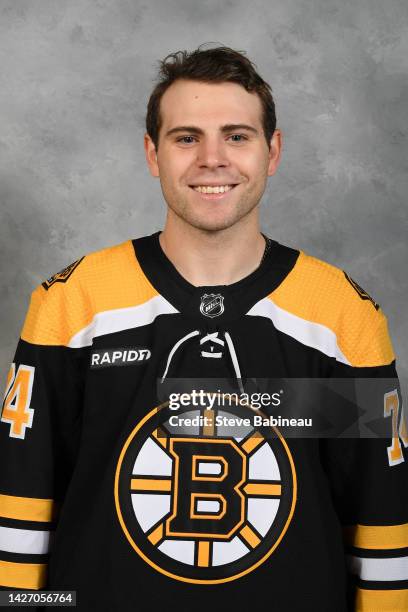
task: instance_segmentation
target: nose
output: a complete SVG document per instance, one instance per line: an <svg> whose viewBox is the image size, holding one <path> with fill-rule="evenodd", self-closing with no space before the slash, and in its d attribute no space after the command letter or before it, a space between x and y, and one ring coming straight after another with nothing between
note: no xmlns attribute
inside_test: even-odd
<svg viewBox="0 0 408 612"><path fill-rule="evenodd" d="M217 138L211 139L208 138L203 140L197 150L197 163L199 167L204 167L212 169L219 167L225 167L229 165L225 143L221 140Z"/></svg>

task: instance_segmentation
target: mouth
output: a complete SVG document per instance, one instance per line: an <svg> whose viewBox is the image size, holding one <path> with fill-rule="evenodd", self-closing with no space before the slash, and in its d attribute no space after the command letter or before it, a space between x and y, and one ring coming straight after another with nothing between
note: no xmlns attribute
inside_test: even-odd
<svg viewBox="0 0 408 612"><path fill-rule="evenodd" d="M224 185L189 185L190 189L191 189L201 198L205 200L219 200L227 198L232 191L239 185L237 184L226 184Z"/></svg>

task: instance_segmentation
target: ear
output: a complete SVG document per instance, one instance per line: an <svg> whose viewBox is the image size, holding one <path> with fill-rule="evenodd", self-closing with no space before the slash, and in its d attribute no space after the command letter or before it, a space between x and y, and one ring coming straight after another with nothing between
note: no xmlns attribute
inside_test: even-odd
<svg viewBox="0 0 408 612"><path fill-rule="evenodd" d="M269 158L268 171L268 176L275 174L279 164L280 160L282 145L282 134L279 129L275 129L275 130L270 142Z"/></svg>
<svg viewBox="0 0 408 612"><path fill-rule="evenodd" d="M146 159L151 175L155 177L159 177L159 169L157 159L157 155L155 146L149 134L145 133L144 138L144 147Z"/></svg>

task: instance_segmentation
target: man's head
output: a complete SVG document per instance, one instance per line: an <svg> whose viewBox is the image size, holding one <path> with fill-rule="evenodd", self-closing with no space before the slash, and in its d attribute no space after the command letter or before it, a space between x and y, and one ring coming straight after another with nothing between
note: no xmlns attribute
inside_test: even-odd
<svg viewBox="0 0 408 612"><path fill-rule="evenodd" d="M190 225L203 230L216 231L232 226L255 210L265 189L267 177L276 171L280 155L280 131L276 129L275 107L269 86L257 73L252 63L243 54L226 47L192 51L180 51L166 57L160 64L160 79L149 99L146 121L145 150L151 174L160 177L163 194L169 207L169 214L175 214ZM224 194L202 193L216 187L227 186Z"/></svg>

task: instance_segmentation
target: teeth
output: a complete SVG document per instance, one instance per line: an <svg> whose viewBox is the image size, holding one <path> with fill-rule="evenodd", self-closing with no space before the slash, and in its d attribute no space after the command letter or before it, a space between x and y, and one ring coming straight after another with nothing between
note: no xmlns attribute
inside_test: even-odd
<svg viewBox="0 0 408 612"><path fill-rule="evenodd" d="M223 186L197 186L193 187L194 190L199 192L202 193L224 193L232 189L232 185L225 185Z"/></svg>

